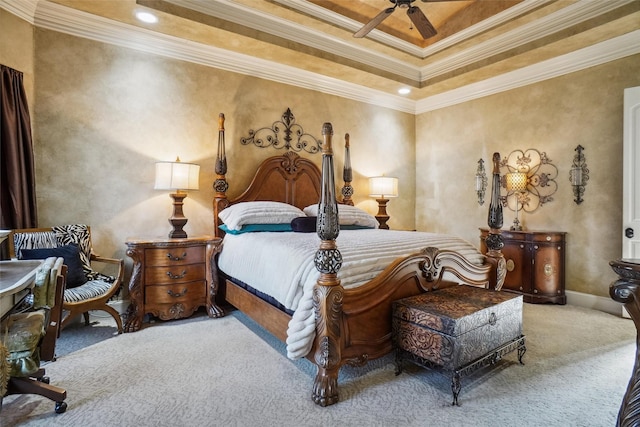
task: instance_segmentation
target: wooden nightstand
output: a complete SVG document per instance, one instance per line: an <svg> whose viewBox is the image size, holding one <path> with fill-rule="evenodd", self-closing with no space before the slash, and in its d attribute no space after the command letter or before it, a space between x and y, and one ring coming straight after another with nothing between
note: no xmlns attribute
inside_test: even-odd
<svg viewBox="0 0 640 427"><path fill-rule="evenodd" d="M221 317L225 313L214 303L217 290L217 269L215 258L221 247L221 239L211 236L199 236L186 238L168 239L128 239L126 243L128 247L127 255L133 259L134 264L129 286L131 302L127 310L124 328L124 332L135 332L141 328L144 315L150 313L164 320L177 319L191 316L199 307L206 306L209 317Z"/></svg>
<svg viewBox="0 0 640 427"><path fill-rule="evenodd" d="M504 242L503 254L505 258L507 271L503 290L522 294L526 303L549 303L566 304L565 285L565 232L549 231L520 231L502 230L501 234ZM485 240L489 230L485 228L481 228L481 252L486 254L487 250Z"/></svg>

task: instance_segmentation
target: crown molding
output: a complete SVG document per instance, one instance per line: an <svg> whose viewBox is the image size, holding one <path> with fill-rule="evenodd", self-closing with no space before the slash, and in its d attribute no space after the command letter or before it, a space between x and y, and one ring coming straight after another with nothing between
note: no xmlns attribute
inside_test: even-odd
<svg viewBox="0 0 640 427"><path fill-rule="evenodd" d="M637 0L610 0L606 1L590 0L581 0L573 4L561 9L540 19L521 26L513 30L483 42L475 44L467 49L422 67L421 72L421 81L426 81L435 77L472 64L490 57L529 43L603 14Z"/></svg>
<svg viewBox="0 0 640 427"><path fill-rule="evenodd" d="M637 30L579 50L494 77L437 95L422 99L416 103L416 114L424 113L517 88L575 72L629 56L640 53L640 30Z"/></svg>
<svg viewBox="0 0 640 427"><path fill-rule="evenodd" d="M520 3L452 35L429 46L422 48L411 43L378 30L374 29L366 36L368 38L422 59L487 31L495 27L510 21L533 10L556 0L525 0ZM346 29L354 33L361 28L363 24L327 9L316 5L306 0L274 0L275 2L332 24Z"/></svg>
<svg viewBox="0 0 640 427"><path fill-rule="evenodd" d="M35 23L38 27L92 40L124 47L207 66L304 88L405 112L411 113L415 112L415 101L330 77L270 61L187 40L101 17L51 2L41 0L36 10Z"/></svg>
<svg viewBox="0 0 640 427"><path fill-rule="evenodd" d="M418 114L454 105L578 71L628 56L640 53L640 29L580 50L440 94L416 101L293 67L249 56L155 32L144 28L111 20L44 0L25 0L18 2L0 1L0 7L42 28L64 33L79 37L129 48L137 50L286 84L413 114ZM24 6L18 9L9 6L17 3ZM30 13L34 15L21 16Z"/></svg>
<svg viewBox="0 0 640 427"><path fill-rule="evenodd" d="M11 13L28 22L34 25L34 19L35 11L39 0L22 0L18 1L12 0L0 0L0 8L4 9Z"/></svg>
<svg viewBox="0 0 640 427"><path fill-rule="evenodd" d="M420 71L414 65L360 46L356 44L300 25L291 21L254 9L249 8L245 5L236 3L232 0L165 0L166 2L240 25L256 29L272 35L330 53L397 75L415 82L420 81Z"/></svg>

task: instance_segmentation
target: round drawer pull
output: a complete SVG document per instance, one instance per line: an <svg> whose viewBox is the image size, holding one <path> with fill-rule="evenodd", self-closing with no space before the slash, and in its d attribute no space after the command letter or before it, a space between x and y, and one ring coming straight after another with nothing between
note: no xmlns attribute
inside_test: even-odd
<svg viewBox="0 0 640 427"><path fill-rule="evenodd" d="M187 272L186 270L182 270L184 271L180 274L176 275L169 271L166 273L169 278L174 279L179 279L184 278Z"/></svg>

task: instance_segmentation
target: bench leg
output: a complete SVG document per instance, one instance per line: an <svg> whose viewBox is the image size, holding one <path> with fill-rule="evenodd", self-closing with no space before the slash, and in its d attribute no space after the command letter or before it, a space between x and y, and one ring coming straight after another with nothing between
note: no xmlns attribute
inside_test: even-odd
<svg viewBox="0 0 640 427"><path fill-rule="evenodd" d="M458 399L459 394L461 389L461 378L460 373L456 371L452 376L451 389L452 387L453 399L452 406L459 406Z"/></svg>

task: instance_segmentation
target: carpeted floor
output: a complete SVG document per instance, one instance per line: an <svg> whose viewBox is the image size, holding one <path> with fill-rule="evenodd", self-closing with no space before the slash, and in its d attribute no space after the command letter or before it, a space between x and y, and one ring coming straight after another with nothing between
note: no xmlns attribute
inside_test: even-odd
<svg viewBox="0 0 640 427"><path fill-rule="evenodd" d="M631 320L573 306L537 305L524 304L524 327L528 342L523 367L513 352L495 366L463 379L459 408L451 406L450 376L442 372L407 366L403 374L395 376L392 356L382 358L362 368L343 368L340 378L341 402L326 408L317 407L309 397L316 369L307 360L293 361L287 359L282 345L240 313L234 312L222 319L210 319L200 313L189 319L149 324L136 333L116 335L113 321L96 313L91 319L99 321L89 327L74 325L63 332L57 347L58 360L45 366L52 383L67 388L68 411L63 414L54 414L52 402L36 396L7 396L0 417L0 426L271 426L604 426L613 426L633 367L636 331Z"/></svg>

